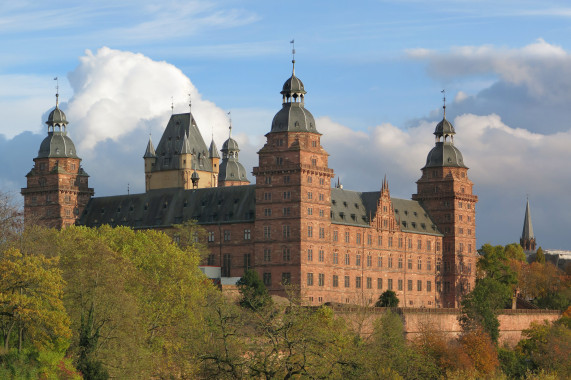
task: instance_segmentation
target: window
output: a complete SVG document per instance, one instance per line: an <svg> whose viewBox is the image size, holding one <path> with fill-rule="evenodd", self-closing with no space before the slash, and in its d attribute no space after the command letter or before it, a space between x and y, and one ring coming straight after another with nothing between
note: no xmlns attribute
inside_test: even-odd
<svg viewBox="0 0 571 380"><path fill-rule="evenodd" d="M459 243L459 252L463 252L464 246L464 244L463 243Z"/></svg>
<svg viewBox="0 0 571 380"><path fill-rule="evenodd" d="M338 275L333 275L332 282L332 286L334 287L338 287Z"/></svg>
<svg viewBox="0 0 571 380"><path fill-rule="evenodd" d="M393 245L393 237L391 237L393 236L389 237L388 244L389 247L392 247Z"/></svg>
<svg viewBox="0 0 571 380"><path fill-rule="evenodd" d="M319 252L318 257L318 261L320 262L324 262L324 251L320 249Z"/></svg>
<svg viewBox="0 0 571 380"><path fill-rule="evenodd" d="M290 214L290 208L288 207L284 207L282 211L284 217L285 216L289 216Z"/></svg>
<svg viewBox="0 0 571 380"><path fill-rule="evenodd" d="M308 192L307 195L308 199L312 199L312 192Z"/></svg>
<svg viewBox="0 0 571 380"><path fill-rule="evenodd" d="M271 184L271 178L272 177L268 176L266 177L265 178L265 183L267 184Z"/></svg>
<svg viewBox="0 0 571 380"><path fill-rule="evenodd" d="M427 251L430 252L431 250L431 242L429 239L427 242Z"/></svg>
<svg viewBox="0 0 571 380"><path fill-rule="evenodd" d="M345 232L345 242L348 243L350 242L350 232L346 231L348 232Z"/></svg>
<svg viewBox="0 0 571 380"><path fill-rule="evenodd" d="M312 183L312 178L313 177L309 176L307 178L307 183Z"/></svg>
<svg viewBox="0 0 571 380"><path fill-rule="evenodd" d="M372 259L371 255L367 255L367 267L371 267L372 265Z"/></svg>
<svg viewBox="0 0 571 380"><path fill-rule="evenodd" d="M366 285L367 289L372 289L372 279L371 277L367 277L366 280Z"/></svg>
<svg viewBox="0 0 571 380"><path fill-rule="evenodd" d="M270 217L272 214L272 210L269 208L265 208L264 211L264 216L266 217Z"/></svg>
<svg viewBox="0 0 571 380"><path fill-rule="evenodd" d="M312 261L313 259L313 252L311 248L307 250L307 259L308 261Z"/></svg>
<svg viewBox="0 0 571 380"><path fill-rule="evenodd" d="M323 178L319 178L319 184L321 185L325 185L325 179Z"/></svg>
<svg viewBox="0 0 571 380"><path fill-rule="evenodd" d="M417 241L417 249L420 250L421 250L422 246L422 241L423 240L419 239Z"/></svg>
<svg viewBox="0 0 571 380"><path fill-rule="evenodd" d="M403 290L403 281L402 279L398 279L398 290L401 291Z"/></svg>
<svg viewBox="0 0 571 380"><path fill-rule="evenodd" d="M361 242L361 235L362 234L358 233L356 235L356 244L360 244Z"/></svg>
<svg viewBox="0 0 571 380"><path fill-rule="evenodd" d="M290 183L290 177L288 176L284 176L283 179L283 183L286 184Z"/></svg>
<svg viewBox="0 0 571 380"><path fill-rule="evenodd" d="M224 230L224 241L230 241L231 239L231 231L229 230Z"/></svg>
<svg viewBox="0 0 571 380"><path fill-rule="evenodd" d="M288 225L283 225L282 228L283 235L283 239L288 239L290 236L290 226Z"/></svg>
<svg viewBox="0 0 571 380"><path fill-rule="evenodd" d="M412 280L408 280L407 283L407 289L408 291L412 291L413 289L413 282Z"/></svg>
<svg viewBox="0 0 571 380"><path fill-rule="evenodd" d="M431 292L431 281L427 281L426 286L426 288L427 292Z"/></svg>
<svg viewBox="0 0 571 380"><path fill-rule="evenodd" d="M358 254L356 256L356 266L360 266L361 264L361 256L362 255Z"/></svg>
<svg viewBox="0 0 571 380"><path fill-rule="evenodd" d="M324 210L323 209L319 209L319 215L320 217L324 217Z"/></svg>
<svg viewBox="0 0 571 380"><path fill-rule="evenodd" d="M382 267L383 265L383 263L382 256L378 256L377 259L377 265L378 267Z"/></svg>
<svg viewBox="0 0 571 380"><path fill-rule="evenodd" d="M392 279L388 279L387 284L387 286L388 290L392 290L393 288L393 281Z"/></svg>
<svg viewBox="0 0 571 380"><path fill-rule="evenodd" d="M317 160L314 158L312 158L311 161L312 166L316 166L317 164Z"/></svg>
<svg viewBox="0 0 571 380"><path fill-rule="evenodd" d="M291 192L289 191L284 191L283 194L283 199L286 200L291 198Z"/></svg>
<svg viewBox="0 0 571 380"><path fill-rule="evenodd" d="M325 237L325 229L322 227L320 227L319 230L319 237L320 239L324 239Z"/></svg>
<svg viewBox="0 0 571 380"><path fill-rule="evenodd" d="M459 230L459 234L463 234L463 228L461 227L459 227L458 232Z"/></svg>
<svg viewBox="0 0 571 380"><path fill-rule="evenodd" d="M271 260L271 249L269 248L265 248L264 251L264 261L266 262L270 262Z"/></svg>
<svg viewBox="0 0 571 380"><path fill-rule="evenodd" d="M290 248L286 247L283 247L282 250L282 255L283 261L290 261L291 259Z"/></svg>
<svg viewBox="0 0 571 380"><path fill-rule="evenodd" d="M212 232L208 232L208 242L214 242L215 240L215 233L211 231Z"/></svg>
<svg viewBox="0 0 571 380"><path fill-rule="evenodd" d="M417 280L417 291L420 291L418 292L422 291L422 282L421 280Z"/></svg>
<svg viewBox="0 0 571 380"><path fill-rule="evenodd" d="M378 236L378 246L381 247L382 245L382 236Z"/></svg>
<svg viewBox="0 0 571 380"><path fill-rule="evenodd" d="M215 255L213 254L209 254L207 258L207 265L212 266L216 265L215 264Z"/></svg>
<svg viewBox="0 0 571 380"><path fill-rule="evenodd" d="M324 194L320 193L319 194L319 201L324 201Z"/></svg>
<svg viewBox="0 0 571 380"><path fill-rule="evenodd" d="M291 273L289 272L285 272L283 273L282 274L282 285L287 285L291 284Z"/></svg>
<svg viewBox="0 0 571 380"><path fill-rule="evenodd" d="M422 259L419 257L417 261L417 268L418 270L422 270Z"/></svg>
<svg viewBox="0 0 571 380"><path fill-rule="evenodd" d="M439 272L440 272L441 268L441 261L439 258L436 263L436 271Z"/></svg>
<svg viewBox="0 0 571 380"><path fill-rule="evenodd" d="M389 256L388 261L388 268L392 268L393 264L393 260L392 256Z"/></svg>
<svg viewBox="0 0 571 380"><path fill-rule="evenodd" d="M438 281L436 283L436 291L440 293L442 290L441 283L442 282Z"/></svg>
<svg viewBox="0 0 571 380"><path fill-rule="evenodd" d="M404 258L400 257L398 259L398 268L401 269L403 268L403 259Z"/></svg>
<svg viewBox="0 0 571 380"><path fill-rule="evenodd" d="M398 239L398 247L401 248L402 248L403 244L403 240L400 236Z"/></svg>
<svg viewBox="0 0 571 380"><path fill-rule="evenodd" d="M263 273L263 281L265 286L267 287L271 286L271 273L267 272Z"/></svg>
<svg viewBox="0 0 571 380"><path fill-rule="evenodd" d="M271 237L271 227L269 226L264 226L264 238L266 239L270 239Z"/></svg>
<svg viewBox="0 0 571 380"><path fill-rule="evenodd" d="M432 270L431 261L430 259L427 259L426 266L428 271L431 271Z"/></svg>
<svg viewBox="0 0 571 380"><path fill-rule="evenodd" d="M467 234L470 235L472 234L472 230L471 229L467 229Z"/></svg>
<svg viewBox="0 0 571 380"><path fill-rule="evenodd" d="M350 277L348 276L344 276L344 285L346 288L350 287Z"/></svg>
<svg viewBox="0 0 571 380"><path fill-rule="evenodd" d="M372 244L372 235L369 234L367 237L367 243L370 247Z"/></svg>
<svg viewBox="0 0 571 380"><path fill-rule="evenodd" d="M381 290L383 287L383 279L381 278L377 278L377 289Z"/></svg>
<svg viewBox="0 0 571 380"><path fill-rule="evenodd" d="M312 237L313 235L313 228L312 226L308 226L308 237Z"/></svg>
<svg viewBox="0 0 571 380"><path fill-rule="evenodd" d="M407 267L408 269L412 269L412 259L409 258L407 261Z"/></svg>
<svg viewBox="0 0 571 380"><path fill-rule="evenodd" d="M324 286L325 280L325 274L320 273L318 276L318 285L320 286Z"/></svg>
<svg viewBox="0 0 571 380"><path fill-rule="evenodd" d="M349 253L346 253L345 256L345 265L350 265L350 257Z"/></svg>
<svg viewBox="0 0 571 380"><path fill-rule="evenodd" d="M339 252L335 251L333 253L333 264L338 264L338 253Z"/></svg>
<svg viewBox="0 0 571 380"><path fill-rule="evenodd" d="M412 239L409 238L408 241L408 249L412 249Z"/></svg>
<svg viewBox="0 0 571 380"><path fill-rule="evenodd" d="M269 192L265 192L264 195L264 200L269 201L271 201L271 193Z"/></svg>
<svg viewBox="0 0 571 380"><path fill-rule="evenodd" d="M251 268L251 255L249 254L244 254L243 258L244 260L244 269L247 270Z"/></svg>
<svg viewBox="0 0 571 380"><path fill-rule="evenodd" d="M71 216L71 209L65 209L65 215L67 216Z"/></svg>
<svg viewBox="0 0 571 380"><path fill-rule="evenodd" d="M224 254L223 257L222 276L223 277L230 277L231 269L231 255L229 254Z"/></svg>
<svg viewBox="0 0 571 380"><path fill-rule="evenodd" d="M359 276L357 276L356 279L356 288L361 288L361 284L362 278Z"/></svg>
<svg viewBox="0 0 571 380"><path fill-rule="evenodd" d="M336 241L334 242L338 241L338 232L339 231L335 230L333 232L333 241Z"/></svg>
<svg viewBox="0 0 571 380"><path fill-rule="evenodd" d="M276 157L276 165L281 166L283 163L283 158L281 157Z"/></svg>
<svg viewBox="0 0 571 380"><path fill-rule="evenodd" d="M307 273L307 285L309 286L313 286L313 273Z"/></svg>
<svg viewBox="0 0 571 380"><path fill-rule="evenodd" d="M251 238L251 230L249 229L245 229L244 232L244 240L250 240Z"/></svg>
<svg viewBox="0 0 571 380"><path fill-rule="evenodd" d="M307 209L307 213L308 215L312 215L313 214L313 210L311 207Z"/></svg>
<svg viewBox="0 0 571 380"><path fill-rule="evenodd" d="M436 251L439 252L441 248L440 242L438 240L436 243Z"/></svg>

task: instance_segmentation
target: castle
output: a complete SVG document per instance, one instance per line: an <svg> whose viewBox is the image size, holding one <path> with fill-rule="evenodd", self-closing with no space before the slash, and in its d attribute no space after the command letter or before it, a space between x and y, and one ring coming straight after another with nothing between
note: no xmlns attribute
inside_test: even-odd
<svg viewBox="0 0 571 380"><path fill-rule="evenodd" d="M223 277L240 277L248 269L256 270L272 294L285 295L284 284L294 284L308 305L329 302L371 304L387 289L395 291L404 307L457 307L462 297L474 287L476 270L475 207L477 201L462 155L454 143L455 127L444 116L434 129L435 145L429 153L412 200L391 197L388 181L379 177L380 191L358 192L331 185L334 175L313 116L305 107L305 87L296 75L294 59L292 74L282 87L282 107L274 117L264 145L258 152L258 166L252 169L256 184L249 184L244 167L240 164L238 143L231 137L222 145L222 161L213 140L207 149L191 112L172 115L156 150L150 138L144 155L145 193L94 198L72 141L67 135L67 119L57 104L47 120L48 135L42 143L33 168L27 175L27 187L22 189L25 202L25 219L60 229L74 223L86 226L112 225L139 228L165 228L193 219L206 230L209 253L203 264L221 267Z"/></svg>

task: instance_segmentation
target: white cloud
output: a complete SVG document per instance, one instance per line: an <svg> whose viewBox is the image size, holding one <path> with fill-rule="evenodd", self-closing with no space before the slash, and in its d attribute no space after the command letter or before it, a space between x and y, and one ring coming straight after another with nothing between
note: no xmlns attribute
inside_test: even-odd
<svg viewBox="0 0 571 380"><path fill-rule="evenodd" d="M216 140L220 141L224 136L228 123L225 112L210 101L204 100L190 80L176 67L165 62L154 61L143 55L102 47L95 54L88 50L84 56L80 58L80 64L68 77L74 93L65 111L71 124L70 130L78 145L78 150L82 155L90 154L97 144L108 139L116 141L137 129L141 129L141 133L146 134L150 131L159 136L167 123L171 112L171 96L174 101L174 113L188 112L188 93L192 101L192 111L207 143L213 129Z"/></svg>

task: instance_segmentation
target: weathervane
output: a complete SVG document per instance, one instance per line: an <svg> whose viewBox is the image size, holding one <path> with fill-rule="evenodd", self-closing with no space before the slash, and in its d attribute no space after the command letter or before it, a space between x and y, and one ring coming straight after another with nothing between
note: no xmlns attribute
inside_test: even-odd
<svg viewBox="0 0 571 380"><path fill-rule="evenodd" d="M171 114L174 115L174 100L172 95L171 98Z"/></svg>
<svg viewBox="0 0 571 380"><path fill-rule="evenodd" d="M228 114L229 124L229 138L231 138L232 125L231 112L232 111L228 111L227 116Z"/></svg>
<svg viewBox="0 0 571 380"><path fill-rule="evenodd" d="M189 101L188 106L189 104L189 112L191 109L192 102L191 99L191 95L192 94L188 93L188 97Z"/></svg>
<svg viewBox="0 0 571 380"><path fill-rule="evenodd" d="M446 93L444 88L442 91L441 89L441 93L443 93L443 107L444 119L446 116Z"/></svg>
<svg viewBox="0 0 571 380"><path fill-rule="evenodd" d="M292 46L292 63L293 65L292 74L295 75L295 42L293 38L290 42Z"/></svg>
<svg viewBox="0 0 571 380"><path fill-rule="evenodd" d="M58 107L59 101L59 82L58 77L55 77L54 79L56 82L56 107Z"/></svg>

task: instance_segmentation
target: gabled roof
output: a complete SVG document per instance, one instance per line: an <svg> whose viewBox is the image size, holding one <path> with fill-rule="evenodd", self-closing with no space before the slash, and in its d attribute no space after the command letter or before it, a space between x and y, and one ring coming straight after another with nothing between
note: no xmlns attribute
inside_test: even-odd
<svg viewBox="0 0 571 380"><path fill-rule="evenodd" d="M332 202L331 211L331 221L335 224L339 224L369 227L370 218L376 214L378 201L380 197L381 192L359 192L336 188L331 188L331 195ZM440 236L442 235L423 207L416 201L390 197L396 218L402 231Z"/></svg>
<svg viewBox="0 0 571 380"><path fill-rule="evenodd" d="M178 157L184 148L185 133L187 137L189 147L196 160L196 169L204 171L212 171L212 165L209 156L209 151L205 143L193 117L189 112L184 114L176 114L172 115L156 149L157 160L152 171L172 170L181 168Z"/></svg>

